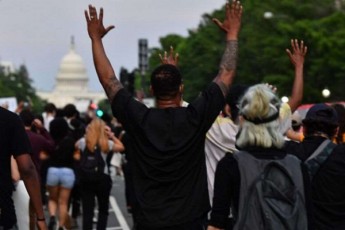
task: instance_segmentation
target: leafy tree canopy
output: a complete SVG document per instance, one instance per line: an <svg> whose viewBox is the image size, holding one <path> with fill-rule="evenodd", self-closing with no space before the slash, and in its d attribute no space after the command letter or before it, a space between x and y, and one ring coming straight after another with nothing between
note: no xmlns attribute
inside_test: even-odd
<svg viewBox="0 0 345 230"><path fill-rule="evenodd" d="M326 100L321 96L322 89L326 87L331 91L331 96L328 100L345 100L345 91L341 89L345 84L345 75L342 52L345 48L345 16L340 4L337 9L333 0L286 0L276 1L272 0L258 1L243 1L244 11L239 42L240 46L238 68L235 83L250 84L265 82L276 85L281 96L290 95L294 74L293 67L284 49L290 48L290 39L296 38L304 41L308 47L308 52L305 65L305 82L304 103L312 103ZM192 100L217 75L218 67L225 45L225 34L214 25L211 19L214 17L224 19L225 7L223 8L202 16L199 26L194 30L190 30L188 37L182 37L178 35L168 35L160 39L161 47L152 49L149 63L151 72L159 63L159 54L173 46L180 55L179 65L184 77L185 91L184 96L186 100Z"/></svg>

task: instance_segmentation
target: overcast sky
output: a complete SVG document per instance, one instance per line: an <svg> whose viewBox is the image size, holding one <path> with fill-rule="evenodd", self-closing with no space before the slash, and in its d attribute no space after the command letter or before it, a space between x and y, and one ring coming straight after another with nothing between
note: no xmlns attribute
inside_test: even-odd
<svg viewBox="0 0 345 230"><path fill-rule="evenodd" d="M87 32L84 11L89 4L93 4L98 8L102 6L104 10L104 22L105 26L112 24L116 27L104 39L104 44L109 58L118 74L119 67L124 67L131 70L138 66L138 39L143 38L148 39L149 47L159 47L159 38L174 33L186 36L189 29L197 28L202 14L211 12L222 7L226 0L96 0L92 1L78 0L0 0L0 61L12 61L16 67L23 63L27 66L30 76L33 80L36 88L42 90L53 90L55 79L62 57L68 53L72 34L75 38L76 48L77 53L83 57L89 79L89 87L94 90L101 90L93 65L91 53L91 44Z"/></svg>

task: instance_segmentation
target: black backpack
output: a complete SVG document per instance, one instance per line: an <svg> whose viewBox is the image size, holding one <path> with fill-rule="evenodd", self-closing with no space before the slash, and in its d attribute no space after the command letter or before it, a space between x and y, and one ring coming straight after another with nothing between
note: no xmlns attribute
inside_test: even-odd
<svg viewBox="0 0 345 230"><path fill-rule="evenodd" d="M100 148L96 145L93 152L91 152L86 146L84 150L85 151L81 151L81 155L79 167L81 179L85 180L89 180L92 181L97 180L103 175L104 175L105 162L102 157Z"/></svg>
<svg viewBox="0 0 345 230"><path fill-rule="evenodd" d="M239 208L238 213L234 213L235 221L234 230L250 230L254 229L259 230L306 230L308 227L305 203L303 178L301 168L301 161L294 156L288 155L281 159L258 159L244 151L234 153L234 158L237 160L240 173L240 189Z"/></svg>

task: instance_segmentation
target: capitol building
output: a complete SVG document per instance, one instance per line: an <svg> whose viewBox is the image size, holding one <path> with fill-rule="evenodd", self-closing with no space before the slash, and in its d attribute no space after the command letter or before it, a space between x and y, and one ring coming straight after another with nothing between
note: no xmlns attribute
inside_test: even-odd
<svg viewBox="0 0 345 230"><path fill-rule="evenodd" d="M51 91L37 91L38 96L56 105L56 107L61 108L70 103L75 105L77 107L78 111L83 112L87 110L88 105L92 102L97 104L101 100L106 99L106 96L104 92L94 92L90 91L88 87L88 83L89 79L87 75L86 70L82 57L76 53L75 48L74 39L72 38L69 52L62 58L58 72L56 76L56 81L54 89Z"/></svg>

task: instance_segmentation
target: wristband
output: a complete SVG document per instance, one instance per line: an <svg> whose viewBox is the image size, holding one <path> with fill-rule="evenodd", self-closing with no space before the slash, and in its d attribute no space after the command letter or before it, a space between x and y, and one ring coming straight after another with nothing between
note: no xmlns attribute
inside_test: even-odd
<svg viewBox="0 0 345 230"><path fill-rule="evenodd" d="M36 221L45 221L45 217L41 218L36 218Z"/></svg>

